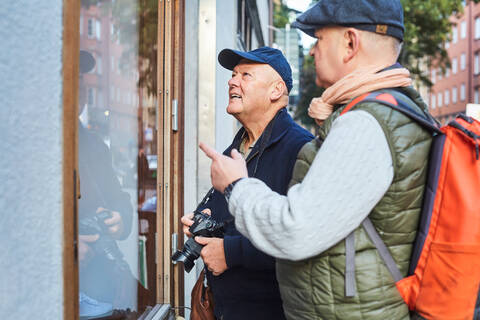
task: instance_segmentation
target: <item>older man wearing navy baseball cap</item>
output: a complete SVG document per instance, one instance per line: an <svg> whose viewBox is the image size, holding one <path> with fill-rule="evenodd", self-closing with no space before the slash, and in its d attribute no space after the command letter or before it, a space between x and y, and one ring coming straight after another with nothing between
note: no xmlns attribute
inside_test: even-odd
<svg viewBox="0 0 480 320"><path fill-rule="evenodd" d="M418 93L412 87L409 72L396 62L401 49L404 31L402 6L399 0L321 0L299 17L293 26L318 39L310 52L315 61L317 85L327 88L322 96L312 100L308 113L321 125L318 141L306 144L300 151L293 175L293 181L300 182L290 188L285 197L245 171L243 159L232 153L232 158L220 155L204 144L200 146L212 160L211 173L213 186L226 195L237 229L259 249L277 258L277 275L286 317L293 320L332 319L356 319L393 320L410 318L409 310L396 287L396 282L406 276L420 214L426 182L428 157L432 140L432 135L405 114L390 106L397 105L428 120L428 109Z"/></svg>
<svg viewBox="0 0 480 320"><path fill-rule="evenodd" d="M285 108L288 103L288 94L292 87L292 75L290 66L284 56L279 50L267 46L247 52L229 49L222 50L218 56L219 63L225 68L231 71L231 78L228 82L228 92L229 98L226 111L237 119L243 126L224 153L245 159L247 175L256 177L280 194L286 194L296 156L301 147L313 138L310 133L295 124ZM231 218L225 197L221 192L215 191L201 207L211 213L216 221L227 222L224 239L216 238L195 237L196 241L204 245L201 256L208 270L207 277L214 295L216 318L226 320L285 319L275 273L275 259L253 247L251 242L237 231ZM193 214L188 214L182 218L185 233L189 235L188 228L192 223Z"/></svg>

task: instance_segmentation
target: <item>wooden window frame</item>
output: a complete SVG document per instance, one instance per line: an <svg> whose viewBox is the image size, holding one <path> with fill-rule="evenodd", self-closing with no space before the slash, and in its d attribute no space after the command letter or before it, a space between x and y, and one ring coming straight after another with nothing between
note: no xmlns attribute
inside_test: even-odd
<svg viewBox="0 0 480 320"><path fill-rule="evenodd" d="M183 235L180 219L184 212L183 204L184 124L184 61L185 43L184 30L185 0L158 0L159 11L158 30L158 66L157 74L159 87L158 98L159 109L157 113L159 128L157 132L159 139L159 163L165 163L163 172L157 177L157 192L159 200L157 204L157 232L163 240L162 246L157 246L157 256L162 257L163 263L157 264L157 290L156 299L158 304L169 304L173 306L184 306L184 269L180 264L174 265L170 262L172 243L172 234L177 233L177 247L183 244ZM79 319L78 292L79 288L77 239L78 195L79 186L78 171L78 88L80 37L80 0L63 0L63 46L62 50L63 110L63 166L62 170L63 188L63 298L64 304L63 319ZM172 131L172 103L176 100L178 128Z"/></svg>

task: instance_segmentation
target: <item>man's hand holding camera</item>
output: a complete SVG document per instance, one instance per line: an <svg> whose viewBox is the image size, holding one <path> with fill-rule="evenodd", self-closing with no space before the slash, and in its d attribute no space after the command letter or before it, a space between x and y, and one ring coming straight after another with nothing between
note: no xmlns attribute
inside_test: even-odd
<svg viewBox="0 0 480 320"><path fill-rule="evenodd" d="M223 238L206 237L196 236L195 241L200 244L204 245L201 251L200 255L208 269L210 271L216 276L221 274L228 269L226 262L223 242ZM185 215L180 219L183 224L183 232L189 237L193 237L189 230L189 228L194 222L193 218L195 213L190 213ZM205 209L201 212L211 215L211 209Z"/></svg>
<svg viewBox="0 0 480 320"><path fill-rule="evenodd" d="M106 228L105 231L111 238L115 239L119 239L123 232L124 228L123 221L121 216L119 212L115 211L111 211L101 207L99 207L96 212L97 215L108 213L108 216L102 220L102 221ZM98 233L94 234L79 234L78 250L79 260L82 264L86 264L95 254L92 245L97 242L101 235Z"/></svg>

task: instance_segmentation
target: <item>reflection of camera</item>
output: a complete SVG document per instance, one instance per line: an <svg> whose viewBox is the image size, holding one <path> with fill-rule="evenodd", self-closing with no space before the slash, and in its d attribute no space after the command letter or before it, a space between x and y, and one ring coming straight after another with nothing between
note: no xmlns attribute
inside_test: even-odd
<svg viewBox="0 0 480 320"><path fill-rule="evenodd" d="M195 236L224 238L224 228L225 224L221 222L217 222L209 215L196 210L195 209L193 221L195 222L189 227L189 231L193 236L185 242L184 247L182 251L178 250L172 257L172 260L176 262L184 262L184 267L186 272L190 272L194 265L194 261L200 256L200 253L204 245L197 243L194 239Z"/></svg>
<svg viewBox="0 0 480 320"><path fill-rule="evenodd" d="M104 210L93 216L87 218L83 218L79 220L79 233L83 235L99 234L98 240L92 245L98 255L99 254L104 255L108 259L114 261L120 261L123 259L123 255L120 250L116 242L108 233L108 226L104 222L104 220L112 217L112 212L108 210Z"/></svg>

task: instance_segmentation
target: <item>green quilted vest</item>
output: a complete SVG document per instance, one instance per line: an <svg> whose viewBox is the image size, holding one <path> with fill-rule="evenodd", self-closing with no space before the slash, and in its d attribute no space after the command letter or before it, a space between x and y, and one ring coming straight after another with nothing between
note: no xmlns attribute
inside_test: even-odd
<svg viewBox="0 0 480 320"><path fill-rule="evenodd" d="M312 258L300 261L277 260L277 275L286 316L290 320L341 319L355 320L360 319L384 320L409 319L409 311L398 292L393 279L362 226L355 230L355 278L357 291L355 297L345 297L345 241L340 242L326 251ZM432 136L405 115L379 103L360 103L351 112L358 110L366 111L376 118L385 133L392 155L394 171L393 182L384 196L368 215L390 251L401 272L406 276L419 218L427 173L427 165ZM315 140L302 147L294 168L291 185L301 182L314 158L319 147ZM414 88L407 88L402 92L418 104L408 103L420 113L427 108ZM345 106L337 108L325 122L320 131L319 138L324 141L334 121L338 117Z"/></svg>

